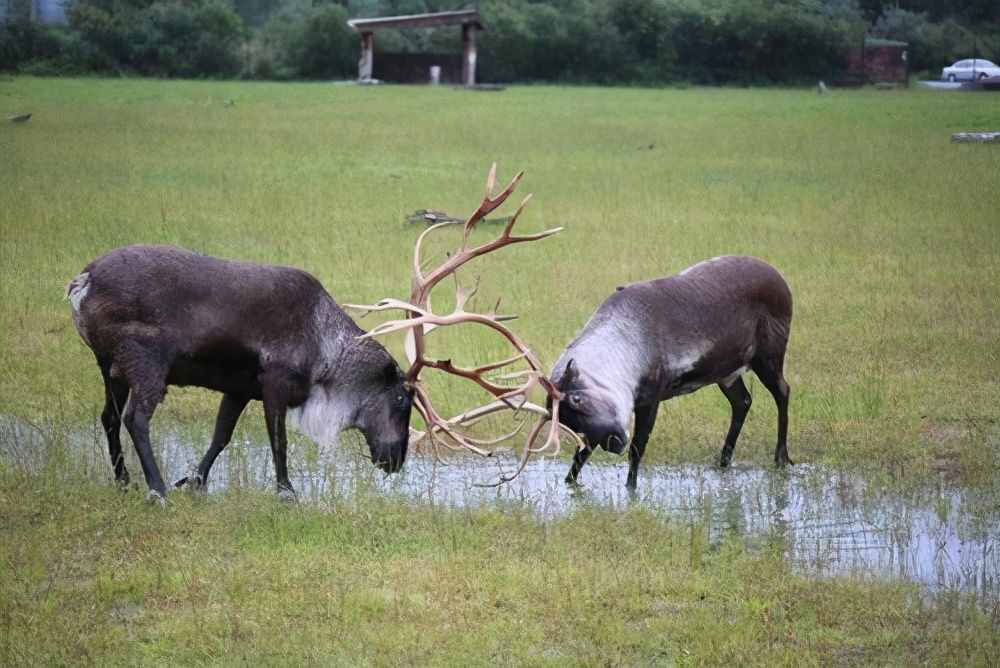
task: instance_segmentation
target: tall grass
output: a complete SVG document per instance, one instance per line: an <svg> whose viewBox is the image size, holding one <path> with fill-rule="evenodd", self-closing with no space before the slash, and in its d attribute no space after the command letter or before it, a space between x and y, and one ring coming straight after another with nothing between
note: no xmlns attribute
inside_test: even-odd
<svg viewBox="0 0 1000 668"><path fill-rule="evenodd" d="M669 274L708 256L741 252L766 258L786 274L796 300L787 372L792 388L790 449L795 459L924 471L944 465L976 478L996 465L1000 354L998 335L1000 268L1000 153L994 146L949 144L951 131L1000 128L1000 97L921 91L837 91L825 97L801 90L653 90L529 87L490 94L421 87L373 87L17 78L0 83L0 113L35 112L29 124L0 126L0 224L1 236L0 412L90 420L99 412L102 393L92 358L74 332L61 290L90 259L116 246L138 242L170 243L225 257L296 265L315 273L339 301L363 302L407 294L409 257L417 229L402 223L407 213L430 206L461 215L476 206L488 165L498 160L502 178L526 168L523 190L537 193L519 225L528 230L563 224L567 231L545 242L512 248L479 261L484 305L502 294L506 308L521 315L515 327L549 364L602 300L619 284ZM667 405L646 455L652 460L711 462L717 454L727 422L727 402L709 389ZM769 462L776 425L772 402L758 382L750 382L756 400L736 459ZM158 420L210 423L217 400L204 391L173 391ZM456 360L482 361L503 352L490 333L468 329L441 338ZM433 388L447 408L457 409L481 398L467 384L436 379ZM447 230L437 247L440 251L458 242Z"/></svg>

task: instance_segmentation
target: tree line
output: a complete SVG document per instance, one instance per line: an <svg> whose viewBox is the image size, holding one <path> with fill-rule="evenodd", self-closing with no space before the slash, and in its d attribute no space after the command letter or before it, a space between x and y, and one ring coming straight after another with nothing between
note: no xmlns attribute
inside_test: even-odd
<svg viewBox="0 0 1000 668"><path fill-rule="evenodd" d="M483 0L477 4L487 30L480 35L479 78L488 82L564 82L655 85L680 82L758 84L835 80L844 75L849 51L859 48L866 36L908 41L911 72L936 74L943 65L971 55L1000 60L1000 3L995 0L641 0ZM433 12L466 7L464 0L66 0L67 26L42 26L30 20L30 0L0 0L7 3L6 22L0 28L0 69L42 74L119 74L162 77L276 79L347 79L356 77L360 38L345 24L348 18ZM459 31L454 28L379 32L375 52L461 52Z"/></svg>

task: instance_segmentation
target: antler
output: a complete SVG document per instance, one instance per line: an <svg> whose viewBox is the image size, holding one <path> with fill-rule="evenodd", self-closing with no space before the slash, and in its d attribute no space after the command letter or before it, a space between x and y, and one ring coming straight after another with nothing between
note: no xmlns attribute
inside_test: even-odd
<svg viewBox="0 0 1000 668"><path fill-rule="evenodd" d="M405 318L383 322L361 338L375 337L398 331L406 331L406 354L411 365L406 376L414 389L414 404L427 426L426 432L413 432L412 442L418 443L426 439L436 447L439 442L453 447L438 436L443 434L460 446L486 457L493 453L487 448L518 433L521 427L509 434L494 439L476 439L460 431L492 414L504 410L536 414L537 419L528 436L516 471L511 475L501 477L497 485L510 481L522 472L532 453L559 449L560 434L567 434L580 447L584 446L576 434L559 423L558 416L562 394L545 375L539 360L527 345L503 323L516 317L498 314L499 300L492 311L484 313L466 311L466 305L478 290L478 281L470 288L460 287L456 271L472 259L514 244L544 239L561 231L561 226L530 235L514 235L513 229L531 195L525 197L498 237L477 246L469 247L470 235L480 221L503 204L521 180L523 172L518 173L502 192L493 196L497 168L494 162L487 178L485 195L480 205L465 222L461 247L435 268L425 273L422 255L423 244L432 232L457 223L447 222L433 225L420 234L415 244L410 299L407 303L390 297L372 305L344 305L367 312L402 310L407 313ZM440 360L427 356L425 337L434 329L463 323L479 323L500 334L515 349L516 354L506 359L472 368L456 366L450 359ZM448 419L443 418L433 405L420 376L424 368L433 368L474 382L493 397L491 402ZM455 309L449 315L439 315L432 312L430 300L433 289L448 275L456 277ZM550 399L551 411L528 401L528 393L536 387L542 388ZM485 375L524 361L526 369L491 380ZM533 445L548 422L546 437L541 446ZM520 381L513 385L499 383L494 380Z"/></svg>

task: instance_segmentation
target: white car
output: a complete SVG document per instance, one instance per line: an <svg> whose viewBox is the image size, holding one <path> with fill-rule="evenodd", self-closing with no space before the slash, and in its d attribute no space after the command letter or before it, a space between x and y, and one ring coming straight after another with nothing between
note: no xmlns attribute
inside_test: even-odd
<svg viewBox="0 0 1000 668"><path fill-rule="evenodd" d="M982 79L993 76L1000 76L1000 67L988 60L982 59L965 59L956 62L952 65L943 69L941 79L953 82L963 80Z"/></svg>

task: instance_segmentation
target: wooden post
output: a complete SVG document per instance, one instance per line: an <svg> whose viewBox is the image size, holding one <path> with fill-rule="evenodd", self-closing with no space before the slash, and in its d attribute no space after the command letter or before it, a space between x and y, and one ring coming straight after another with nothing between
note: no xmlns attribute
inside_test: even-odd
<svg viewBox="0 0 1000 668"><path fill-rule="evenodd" d="M361 53L359 61L359 81L368 81L372 79L373 67L373 58L374 36L374 32L361 32Z"/></svg>
<svg viewBox="0 0 1000 668"><path fill-rule="evenodd" d="M463 56L462 81L464 86L474 86L476 82L476 61L477 57L476 46L476 26L471 23L464 23L462 26L463 40Z"/></svg>

